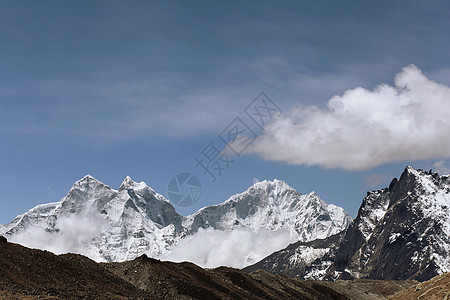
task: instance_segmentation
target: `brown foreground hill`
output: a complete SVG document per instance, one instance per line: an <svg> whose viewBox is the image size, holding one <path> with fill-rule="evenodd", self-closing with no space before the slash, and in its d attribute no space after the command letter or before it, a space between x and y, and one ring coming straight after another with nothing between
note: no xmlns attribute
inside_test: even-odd
<svg viewBox="0 0 450 300"><path fill-rule="evenodd" d="M56 255L46 251L31 249L11 243L0 237L0 299L359 299L381 299L411 287L418 282L410 281L387 281L365 280L328 282L300 280L281 275L270 274L261 270L249 274L240 270L224 267L212 269L203 269L191 263L181 263L163 262L143 256L129 262L99 264L83 256L74 254Z"/></svg>
<svg viewBox="0 0 450 300"><path fill-rule="evenodd" d="M423 282L403 291L399 292L394 295L389 297L388 299L393 300L408 300L412 299L423 300L445 300L450 299L450 273L445 273L435 277L428 281Z"/></svg>

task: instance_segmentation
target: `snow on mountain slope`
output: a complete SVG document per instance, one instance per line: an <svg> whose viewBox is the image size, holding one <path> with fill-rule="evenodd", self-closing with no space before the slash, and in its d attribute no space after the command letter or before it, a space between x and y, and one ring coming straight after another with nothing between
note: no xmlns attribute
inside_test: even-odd
<svg viewBox="0 0 450 300"><path fill-rule="evenodd" d="M285 182L278 180L271 181L263 181L255 184L243 193L234 195L222 204L206 207L186 219L185 226L195 231L199 228L213 228L227 231L236 228L250 228L257 231L263 229L273 231L285 229L290 231L291 241L308 241L320 238L324 238L346 229L351 222L351 218L342 208L327 204L313 192L306 195L302 195L290 187Z"/></svg>
<svg viewBox="0 0 450 300"><path fill-rule="evenodd" d="M211 258L212 253L231 257L235 249L223 246L227 252L218 253L216 247L218 242L225 241L238 245L246 240L247 246L234 266L241 267L255 262L268 254L285 246L291 241L305 241L326 237L346 229L352 220L342 208L327 204L314 193L301 195L281 180L259 182L245 192L234 196L222 204L204 208L191 216L185 217L179 215L169 201L142 182L137 183L127 177L117 191L88 175L75 183L67 195L59 202L40 205L17 217L2 230L9 239L31 247L45 249L59 253L68 252L79 252L99 261L120 261L133 259L143 254L153 257L162 257L169 258L174 246L182 239L190 240L196 247L182 243L183 247L188 248L195 252L199 247L203 247L204 256ZM268 238L274 242L268 253L261 249L262 241ZM203 256L198 260L227 264L222 260L205 260ZM279 232L278 236L268 232ZM207 229L207 238L203 229ZM285 239L285 232L290 236Z"/></svg>
<svg viewBox="0 0 450 300"><path fill-rule="evenodd" d="M98 223L93 221L96 217L85 219L85 224L81 224L77 222L76 218L70 219L71 216L82 216L92 208L108 222L108 230L104 230L92 240L86 241L86 254L95 259L109 261L121 261L134 258L145 253L154 257L167 252L181 230L182 217L178 215L168 201L148 187L145 183L135 183L128 176L118 190L114 190L89 175L75 183L67 195L60 202L37 206L26 213L15 218L11 223L6 226L5 234L11 236L11 241L19 241L28 246L40 248L39 238L30 239L26 230L42 228L46 231L39 237L49 239L48 233L53 233L61 238L68 239L67 232L79 233L74 228L87 224L93 227L97 227ZM43 247L58 248L61 242L58 238L53 245L47 245ZM33 234L39 234L39 231L34 230ZM30 244L37 241L38 245Z"/></svg>
<svg viewBox="0 0 450 300"><path fill-rule="evenodd" d="M389 199L386 195L385 191L381 190L373 191L367 193L369 194L365 197L359 213L360 217L360 221L358 223L358 228L363 235L366 240L370 237L376 225L384 216L388 208L389 204Z"/></svg>
<svg viewBox="0 0 450 300"><path fill-rule="evenodd" d="M437 228L432 229L437 233L428 237L428 232L431 232L431 228L427 228L418 239L420 241L427 239L430 243L431 249L431 260L437 265L439 274L450 272L450 183L450 175L438 177L437 173L429 174L424 174L412 169L408 170L413 173L419 180L422 193L418 199L417 203L412 203L411 207L425 218L434 221L429 225ZM414 258L418 259L423 254L418 251L414 253ZM395 236L399 238L399 233L394 233L391 237Z"/></svg>

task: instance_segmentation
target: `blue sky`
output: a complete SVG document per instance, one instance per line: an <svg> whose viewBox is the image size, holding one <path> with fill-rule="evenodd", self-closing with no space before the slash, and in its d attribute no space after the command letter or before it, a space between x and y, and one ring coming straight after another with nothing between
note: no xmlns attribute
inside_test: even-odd
<svg viewBox="0 0 450 300"><path fill-rule="evenodd" d="M244 109L261 91L265 92L295 124L303 124L292 116L302 108L314 106L321 112L327 112L327 103L335 94L343 97L342 103L349 103L344 96L346 91L361 87L370 91L383 83L395 87L394 77L405 67L414 64L428 80L450 86L450 2L440 1L194 1L2 1L0 7L0 223L7 223L17 215L40 203L59 201L76 181L88 173L116 189L128 174L136 181L143 181L165 196L169 180L178 172L191 172L201 180L203 188L202 198L192 207L176 209L183 214L192 213L201 207L222 202L233 194L244 191L256 179L282 179L303 194L314 190L327 202L342 206L354 217L367 190L386 186L392 177L399 176L406 165L422 168L438 168L445 172L449 155L445 144L437 153L409 152L393 146L391 152L383 152L401 139L415 140L411 143L433 143L439 139L426 139L412 131L408 138L401 135L385 135L386 145L375 144L375 152L384 154L372 164L365 162L350 168L345 167L347 152L335 152L343 164L318 161L308 165L290 152L280 160L276 157L283 145L274 142L270 135L285 136L275 129L249 153L237 158L215 183L205 176L192 159L211 141L219 142L218 135L236 117L245 118ZM287 139L298 141L299 135L286 133ZM441 135L445 141L447 130L445 122ZM366 134L355 141L372 138ZM383 97L376 94L375 101ZM440 148L430 144L430 149Z"/></svg>

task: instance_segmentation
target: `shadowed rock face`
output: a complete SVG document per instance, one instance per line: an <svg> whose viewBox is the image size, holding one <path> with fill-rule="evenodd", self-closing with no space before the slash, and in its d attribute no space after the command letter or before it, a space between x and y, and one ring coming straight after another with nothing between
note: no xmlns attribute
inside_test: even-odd
<svg viewBox="0 0 450 300"><path fill-rule="evenodd" d="M99 264L81 255L69 254L57 256L49 252L27 248L2 241L0 245L0 299L157 299L244 299L249 300L276 299L314 299L318 300L339 299L356 299L360 300L379 299L410 287L415 282L367 281L343 282L323 282L299 280L283 276L271 274L261 270L250 274L236 269L222 267L214 269L203 269L191 263L179 263L163 262L143 256L131 261L119 263L105 263Z"/></svg>
<svg viewBox="0 0 450 300"><path fill-rule="evenodd" d="M259 267L271 272L285 274L302 278L326 279L330 280L362 278L404 280L408 279L427 280L450 269L450 261L448 256L450 251L450 180L448 175L444 176L407 167L399 179L394 179L388 188L371 192L364 198L357 217L337 244L329 238L322 241L322 245L308 244L293 244L246 269L253 270ZM307 253L317 253L315 260L311 260ZM330 250L321 252L321 248Z"/></svg>

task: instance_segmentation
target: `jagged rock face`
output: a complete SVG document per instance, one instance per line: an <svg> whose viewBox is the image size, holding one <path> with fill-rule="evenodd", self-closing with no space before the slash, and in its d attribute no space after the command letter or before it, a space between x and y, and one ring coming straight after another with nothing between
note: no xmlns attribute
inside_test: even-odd
<svg viewBox="0 0 450 300"><path fill-rule="evenodd" d="M435 275L450 271L450 179L448 175L440 176L436 173L426 172L407 167L399 179L394 179L388 188L370 192L364 199L357 216L340 240L336 244L335 237L326 238L318 244L317 241L307 245L302 243L294 244L262 260L255 265L270 272L281 273L302 278L325 279L331 280L360 278L401 280L406 279L427 280ZM311 254L317 259L312 262ZM246 268L251 270L254 266Z"/></svg>
<svg viewBox="0 0 450 300"><path fill-rule="evenodd" d="M436 173L425 172L407 167L398 181L394 179L389 188L371 193L365 198L354 224L349 228L336 256L335 264L329 271L330 276L338 276L343 279L353 278L392 279L398 280L409 279L426 280L438 274L450 271L450 183L449 176L440 176Z"/></svg>
<svg viewBox="0 0 450 300"><path fill-rule="evenodd" d="M255 231L263 229L271 231L286 230L290 231L293 240L307 241L330 236L346 229L351 222L351 218L342 208L327 204L314 193L302 196L282 181L266 181L256 184L243 193L234 196L222 204L205 208L186 218L178 214L170 202L150 188L143 182L137 183L127 177L117 191L88 175L75 183L67 195L59 202L37 206L26 213L17 217L4 227L0 228L5 235L13 238L31 228L40 228L49 233L58 234L65 231L72 231L77 225L77 218L91 222L92 226L101 227L98 233L85 242L85 254L98 261L119 261L130 260L144 254L154 257L168 254L173 246L181 239L196 233L198 229L211 227L218 230L230 231L236 228L249 228Z"/></svg>
<svg viewBox="0 0 450 300"><path fill-rule="evenodd" d="M162 196L157 194L151 189L146 186L139 188L139 184L133 183L128 176L119 189L119 192L125 190L127 191L129 197L130 205L135 205L134 209L138 212L144 212L146 217L161 227L165 227L171 224L175 226L176 232L181 232L183 217L177 213L172 205Z"/></svg>
<svg viewBox="0 0 450 300"><path fill-rule="evenodd" d="M355 254L371 235L379 221L384 217L389 205L389 193L388 189L379 190L368 192L366 197L363 200L363 202L354 221L349 227L342 242L339 246L332 269L340 269L344 270L351 258ZM342 273L332 274L334 280Z"/></svg>

